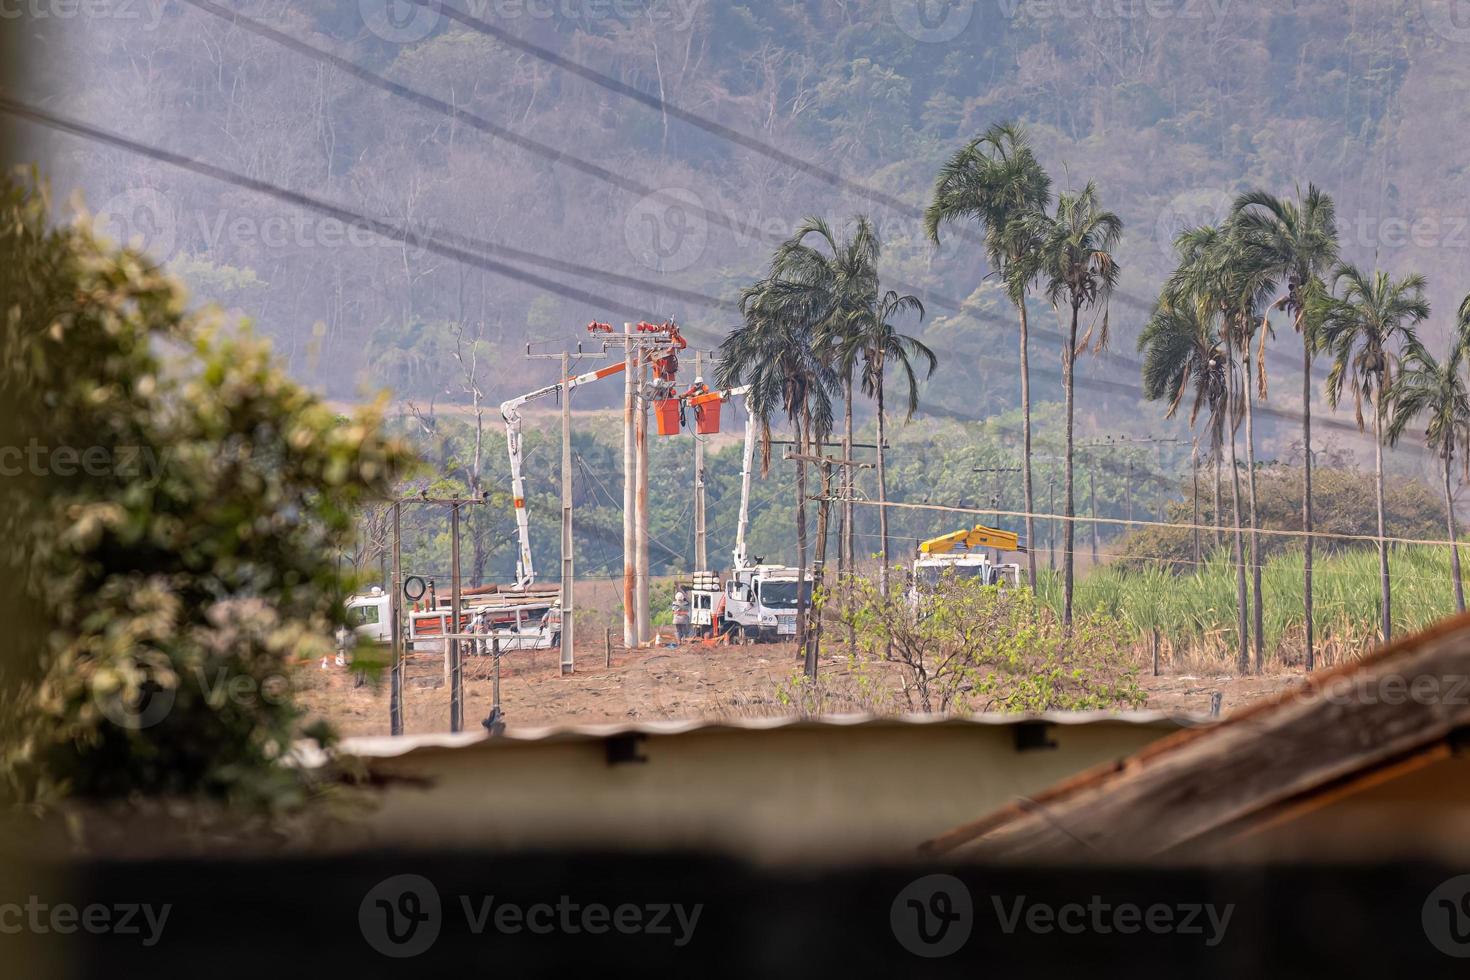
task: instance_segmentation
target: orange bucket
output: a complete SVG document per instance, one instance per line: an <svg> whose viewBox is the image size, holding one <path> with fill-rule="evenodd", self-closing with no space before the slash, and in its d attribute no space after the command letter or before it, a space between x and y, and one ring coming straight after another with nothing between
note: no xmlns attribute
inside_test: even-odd
<svg viewBox="0 0 1470 980"><path fill-rule="evenodd" d="M718 393L712 393L694 398L691 403L695 410L696 424L697 433L703 435L716 434L720 432L721 409L722 399Z"/></svg>
<svg viewBox="0 0 1470 980"><path fill-rule="evenodd" d="M667 436L679 434L681 430L680 413L680 401L675 398L656 400L654 404L658 435Z"/></svg>

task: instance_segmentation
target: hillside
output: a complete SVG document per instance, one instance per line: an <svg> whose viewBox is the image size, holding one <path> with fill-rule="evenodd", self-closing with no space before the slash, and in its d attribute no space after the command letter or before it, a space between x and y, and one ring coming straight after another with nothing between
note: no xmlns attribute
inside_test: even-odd
<svg viewBox="0 0 1470 980"><path fill-rule="evenodd" d="M1013 326L972 243L952 236L938 253L922 240L916 216L942 156L993 121L1024 120L1060 185L1098 180L1107 203L1126 220L1116 349L1126 355L1166 264L1168 239L1183 225L1216 217L1234 192L1260 185L1279 191L1313 180L1337 196L1347 257L1429 274L1438 310L1459 302L1470 233L1462 133L1437 125L1433 105L1459 104L1470 70L1449 0L1278 5L1182 0L1160 4L950 0L931 18L911 0L736 5L660 0L621 5L469 3L481 29L401 0L317 7L246 2L228 7L322 53L289 49L185 1L142 5L134 17L38 19L35 37L67 55L33 83L54 109L104 126L129 117L128 136L440 237L543 279L539 284L401 244L253 193L68 136L48 143L58 187L79 186L121 235L139 234L207 299L218 300L276 338L293 371L342 398L387 385L403 396L457 398L451 326L459 323L494 346L488 380L492 402L551 370L520 359L526 343L573 343L588 320L676 316L700 343L714 343L734 319L729 301L805 214L873 214L884 232L886 277L923 295L930 313L923 333L946 358L925 400L973 418L1015 405ZM388 94L322 60L337 57L472 115L458 118ZM1134 404L1119 392L1100 391L1084 405L1083 424L1099 429ZM1038 398L1056 393L1049 312L1039 307ZM1089 370L1131 385L1137 369L1125 358ZM1268 456L1289 444L1268 422L1261 437ZM1277 384L1272 403L1290 411L1297 384ZM1273 370L1291 375L1291 337Z"/></svg>

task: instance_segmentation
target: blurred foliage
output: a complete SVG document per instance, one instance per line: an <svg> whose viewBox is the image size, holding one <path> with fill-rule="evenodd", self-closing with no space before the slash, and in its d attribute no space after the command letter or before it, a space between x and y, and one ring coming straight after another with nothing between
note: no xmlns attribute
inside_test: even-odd
<svg viewBox="0 0 1470 980"><path fill-rule="evenodd" d="M145 257L98 241L85 215L74 226L48 226L49 192L33 177L0 179L0 389L27 393L13 427L20 433L45 433L47 455L33 452L38 436L0 451L29 461L20 476L0 481L0 547L20 574L6 584L40 612L49 627L45 645L20 659L17 702L6 706L7 737L0 765L8 795L35 805L69 796L101 800L142 794L200 796L273 811L302 800L304 772L278 764L302 734L326 742L331 733L317 726L303 732L287 681L292 664L334 651L333 632L343 619L337 556L351 541L355 512L368 501L387 494L412 457L406 444L381 433L382 403L342 419L283 373L266 344L245 330L227 331L218 312L189 313L181 285ZM67 450L98 465L64 464Z"/></svg>

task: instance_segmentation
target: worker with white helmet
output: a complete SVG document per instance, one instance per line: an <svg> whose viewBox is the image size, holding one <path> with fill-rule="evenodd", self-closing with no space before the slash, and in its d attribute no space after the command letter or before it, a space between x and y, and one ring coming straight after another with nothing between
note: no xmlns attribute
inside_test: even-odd
<svg viewBox="0 0 1470 980"><path fill-rule="evenodd" d="M675 627L677 640L681 643L687 639L690 631L690 611L691 607L688 595L681 587L677 587L672 599L673 622Z"/></svg>

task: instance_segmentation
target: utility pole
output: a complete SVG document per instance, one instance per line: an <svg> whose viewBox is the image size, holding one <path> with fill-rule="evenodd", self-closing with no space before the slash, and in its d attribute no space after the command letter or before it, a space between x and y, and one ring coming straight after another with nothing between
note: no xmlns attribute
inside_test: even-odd
<svg viewBox="0 0 1470 980"><path fill-rule="evenodd" d="M822 485L821 494L815 498L819 505L817 537L815 547L811 588L814 598L820 598L823 583L832 489L832 469L834 465L850 472L854 467L865 467L870 464L858 464L848 459L835 460L827 456L786 453L783 458L799 463L808 462L817 464ZM812 622L808 628L804 653L805 673L808 679L815 680L818 672L822 626L821 606L814 604ZM798 605L802 597L798 594Z"/></svg>
<svg viewBox="0 0 1470 980"><path fill-rule="evenodd" d="M449 632L457 635L464 630L461 618L462 595L459 522L459 502L451 502L451 618L452 626ZM450 730L455 733L460 732L463 726L463 694L460 644L458 639L450 639L446 651L449 657L450 677Z"/></svg>
<svg viewBox="0 0 1470 980"><path fill-rule="evenodd" d="M570 388L562 391L562 448L561 471L562 521L562 545L560 667L562 676L574 673L575 610L574 605L575 578L573 528L573 481L571 441ZM570 377L570 354L564 351L561 356L561 372L564 380Z"/></svg>
<svg viewBox="0 0 1470 980"><path fill-rule="evenodd" d="M1133 460L1129 458L1126 465L1125 486L1125 507L1127 519L1130 527L1133 520L1132 485L1132 477L1134 466Z"/></svg>
<svg viewBox="0 0 1470 980"><path fill-rule="evenodd" d="M451 637L461 632L462 582L460 564L459 508L463 505L485 505L489 492L482 492L479 496L466 498L432 498L425 493L393 501L392 515L392 556L393 578L391 585L390 612L393 646L390 686L390 734L403 735L403 667L405 655L406 619L403 604L404 581L401 552L401 512L404 503L421 503L451 506L451 614L453 625L444 635ZM450 638L445 647L446 666L450 685L450 716L451 732L462 730L463 710L462 671L459 640Z"/></svg>
<svg viewBox="0 0 1470 980"><path fill-rule="evenodd" d="M994 488L992 496L992 505L995 509L993 516L994 524L998 525L1001 519L999 515L1001 482L1003 475L1009 473L1021 473L1020 467L976 467L971 470L978 474L994 474ZM1026 545L1030 548L1030 541Z"/></svg>
<svg viewBox="0 0 1470 980"><path fill-rule="evenodd" d="M707 571L706 528L705 467L704 438L696 431L694 435L694 524L695 538L694 559L695 571ZM701 351L695 351L695 374L697 379L703 379L703 355Z"/></svg>
<svg viewBox="0 0 1470 980"><path fill-rule="evenodd" d="M635 507L635 533L637 570L635 583L636 593L635 599L638 641L641 646L651 640L649 604L648 483L649 470L648 442L649 406L645 392L648 378L648 367L645 362L638 370L639 385L635 432L636 436L636 467L637 477Z"/></svg>
<svg viewBox="0 0 1470 980"><path fill-rule="evenodd" d="M1096 467L1089 462L1089 507L1091 519L1091 541L1092 563L1095 568L1099 562L1099 544L1095 489L1095 479Z"/></svg>
<svg viewBox="0 0 1470 980"><path fill-rule="evenodd" d="M1055 537L1056 527L1056 521L1054 516L1048 520L1048 537L1049 569L1054 572L1056 568ZM1051 474L1048 478L1048 488L1049 494L1048 513L1055 516L1055 476Z"/></svg>
<svg viewBox="0 0 1470 980"><path fill-rule="evenodd" d="M633 325L628 322L625 326L625 388L624 411L624 492L623 496L624 552L623 602L624 620L624 648L631 650L639 645L636 611L637 548L635 526L637 468L635 418L637 378L637 365L641 352L634 342Z"/></svg>
<svg viewBox="0 0 1470 980"><path fill-rule="evenodd" d="M401 550L401 519L402 501L394 501L392 511L392 580L390 584L390 613L392 640L392 660L390 674L390 733L394 736L403 735L402 693L403 641L403 627L404 621L402 601L403 580Z"/></svg>

